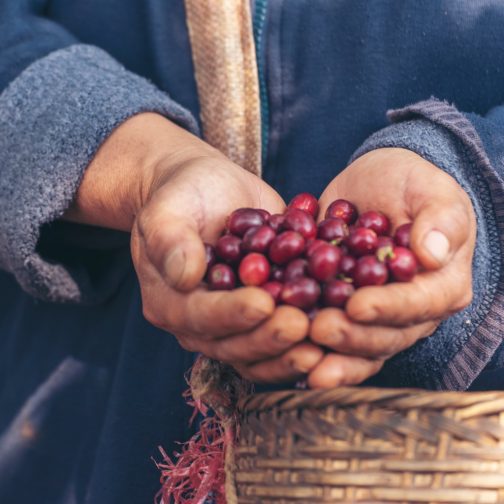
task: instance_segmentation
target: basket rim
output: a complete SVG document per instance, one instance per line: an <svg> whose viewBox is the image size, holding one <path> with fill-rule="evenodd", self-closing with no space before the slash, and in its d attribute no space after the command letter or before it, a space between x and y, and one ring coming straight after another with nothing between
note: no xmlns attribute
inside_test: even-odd
<svg viewBox="0 0 504 504"><path fill-rule="evenodd" d="M469 417L473 408L477 408L481 415L481 407L488 409L488 413L504 411L504 391L479 391L475 392L459 391L434 391L422 389L410 388L347 387L313 390L303 390L289 389L278 391L251 394L239 401L238 410L242 414L272 410L283 411L289 411L301 409L321 409L330 406L357 406L365 404L398 410L406 410L415 408L441 410L450 408L465 410L464 417Z"/></svg>

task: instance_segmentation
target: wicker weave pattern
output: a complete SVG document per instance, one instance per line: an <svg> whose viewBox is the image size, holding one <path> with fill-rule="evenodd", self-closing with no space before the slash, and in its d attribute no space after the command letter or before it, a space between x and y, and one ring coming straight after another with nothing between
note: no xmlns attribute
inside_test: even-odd
<svg viewBox="0 0 504 504"><path fill-rule="evenodd" d="M405 503L504 503L504 393L427 392L401 389L342 388L328 391L289 391L251 396L241 404L241 435L236 451L236 481L239 503L363 502L370 503L400 502Z"/></svg>
<svg viewBox="0 0 504 504"><path fill-rule="evenodd" d="M259 88L249 0L185 0L186 14L197 85L205 140L225 154L236 163L255 174L260 175L261 165L261 132Z"/></svg>

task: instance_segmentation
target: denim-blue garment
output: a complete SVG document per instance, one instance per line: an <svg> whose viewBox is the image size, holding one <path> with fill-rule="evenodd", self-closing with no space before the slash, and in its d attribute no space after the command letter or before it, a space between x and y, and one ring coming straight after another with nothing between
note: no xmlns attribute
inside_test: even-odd
<svg viewBox="0 0 504 504"><path fill-rule="evenodd" d="M198 104L182 0L0 0L0 265L4 271L0 276L0 502L81 503L101 504L150 501L159 486L159 475L150 457L157 457L157 444L173 451L176 440L187 439L189 410L183 405L184 374L193 357L179 348L174 338L148 325L142 317L139 291L128 253L128 237L119 233L56 222L71 202L83 172L102 142L119 123L142 111L156 111L197 134ZM394 146L412 149L454 177L470 195L478 218L478 239L473 267L474 301L469 308L445 321L434 335L392 359L373 382L388 386L417 386L435 389L504 388L503 316L502 243L504 235L503 208L504 98L503 3L499 0L460 1L456 0L254 0L254 19L262 88L264 178L287 199L302 190L318 194L354 158L375 148Z"/></svg>

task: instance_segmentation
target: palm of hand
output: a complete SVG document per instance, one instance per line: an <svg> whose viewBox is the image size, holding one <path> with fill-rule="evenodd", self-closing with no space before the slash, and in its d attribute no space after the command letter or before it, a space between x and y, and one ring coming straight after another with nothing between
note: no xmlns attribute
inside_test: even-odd
<svg viewBox="0 0 504 504"><path fill-rule="evenodd" d="M379 371L386 359L432 333L442 319L467 306L471 300L471 265L476 233L475 220L470 200L462 189L452 178L430 163L414 153L401 149L381 149L369 153L357 160L331 182L320 198L321 215L333 199L342 198L349 199L357 205L360 211L378 209L390 217L394 228L407 221L413 221L412 236L412 247L423 267L423 271L409 283L359 289L349 301L346 312L334 309L323 309L313 322L310 332L312 340L332 350L310 373L309 382L314 388L358 383Z"/></svg>

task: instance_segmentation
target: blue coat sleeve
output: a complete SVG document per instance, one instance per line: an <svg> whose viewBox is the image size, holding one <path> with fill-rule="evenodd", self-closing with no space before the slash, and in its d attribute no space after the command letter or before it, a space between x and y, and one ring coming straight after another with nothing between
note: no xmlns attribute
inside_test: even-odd
<svg viewBox="0 0 504 504"><path fill-rule="evenodd" d="M121 278L119 263L128 263L128 247L117 247L117 254L105 254L95 250L87 251L75 245L74 235L99 236L100 230L82 232L75 224L61 233L53 232L65 225L57 222L72 201L85 169L102 143L118 125L133 115L143 112L157 112L193 132L197 133L197 123L190 113L145 79L128 71L100 48L79 43L72 34L42 16L44 0L0 0L0 267L14 275L23 289L34 296L49 301L91 303L100 301L112 292ZM50 234L40 232L50 227Z"/></svg>
<svg viewBox="0 0 504 504"><path fill-rule="evenodd" d="M412 150L454 177L470 196L477 218L477 240L473 264L473 280L474 300L468 308L444 321L434 334L389 361L377 379L378 383L441 389L466 390L483 371L502 364L502 352L504 336L504 281L503 277L504 203L504 188L502 177L504 170L504 107L495 108L485 117L462 113L453 106L433 98L389 113L392 125L372 135L354 155L352 160L371 150L384 147L400 147Z"/></svg>

